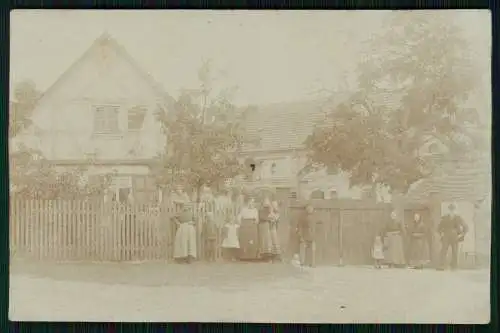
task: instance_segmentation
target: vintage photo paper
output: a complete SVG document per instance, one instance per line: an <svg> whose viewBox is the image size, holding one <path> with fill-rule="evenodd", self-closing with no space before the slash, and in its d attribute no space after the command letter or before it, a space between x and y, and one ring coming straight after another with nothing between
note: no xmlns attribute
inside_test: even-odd
<svg viewBox="0 0 500 333"><path fill-rule="evenodd" d="M491 171L491 17L488 11L146 11L18 10L11 12L9 152L10 162L10 319L14 321L61 321L346 323L489 323L490 315Z"/></svg>

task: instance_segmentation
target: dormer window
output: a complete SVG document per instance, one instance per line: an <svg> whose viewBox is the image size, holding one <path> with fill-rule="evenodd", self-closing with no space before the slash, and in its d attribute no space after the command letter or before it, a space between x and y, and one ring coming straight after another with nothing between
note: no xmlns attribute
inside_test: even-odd
<svg viewBox="0 0 500 333"><path fill-rule="evenodd" d="M119 131L119 106L109 105L99 105L93 106L94 120L94 134L117 134Z"/></svg>
<svg viewBox="0 0 500 333"><path fill-rule="evenodd" d="M141 129L143 125L147 109L144 107L137 106L132 108L128 111L128 130L131 131L137 131Z"/></svg>

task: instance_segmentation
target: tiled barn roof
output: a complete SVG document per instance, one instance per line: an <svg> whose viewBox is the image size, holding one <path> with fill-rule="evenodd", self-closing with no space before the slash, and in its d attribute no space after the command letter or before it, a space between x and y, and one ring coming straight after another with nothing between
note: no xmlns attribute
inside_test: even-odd
<svg viewBox="0 0 500 333"><path fill-rule="evenodd" d="M492 180L491 165L489 159L484 158L476 161L470 161L448 162L444 167L442 173L431 178L422 180L412 186L406 197L407 201L418 202L424 202L429 200L429 195L434 192L442 201L478 201L483 200L491 192Z"/></svg>
<svg viewBox="0 0 500 333"><path fill-rule="evenodd" d="M250 145L246 147L245 151L271 151L293 149L298 149L302 147L304 141L312 132L316 124L323 122L326 118L329 109L335 104L340 103L341 97L332 101L324 99L313 101L279 103L261 106L247 116L246 122L249 135L261 138L259 146Z"/></svg>

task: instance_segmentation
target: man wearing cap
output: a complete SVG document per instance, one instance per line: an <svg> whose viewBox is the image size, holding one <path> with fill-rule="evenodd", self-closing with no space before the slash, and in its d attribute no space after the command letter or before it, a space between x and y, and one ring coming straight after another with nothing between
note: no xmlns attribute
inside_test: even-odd
<svg viewBox="0 0 500 333"><path fill-rule="evenodd" d="M440 253L440 260L438 269L443 270L446 265L446 259L449 247L451 249L451 260L450 269L456 269L458 264L458 244L463 241L465 236L468 231L468 228L464 221L460 216L456 215L456 207L453 203L448 206L449 214L443 216L438 228L438 232L441 237L441 241L442 245Z"/></svg>

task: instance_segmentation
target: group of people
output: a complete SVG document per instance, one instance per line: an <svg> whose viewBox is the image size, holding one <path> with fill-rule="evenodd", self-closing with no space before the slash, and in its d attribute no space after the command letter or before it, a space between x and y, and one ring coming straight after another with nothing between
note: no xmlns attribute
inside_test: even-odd
<svg viewBox="0 0 500 333"><path fill-rule="evenodd" d="M197 258L197 230L202 231L200 239L203 245L203 259L214 262L217 258L217 250L221 246L223 258L228 261L247 260L257 260L273 262L281 261L281 251L278 233L280 214L278 202L271 200L270 196L264 196L258 205L252 196L244 196L243 201L236 215L232 214L215 215L212 209L205 209L202 213L202 227L197 229L194 214L194 206L182 191L177 191L175 200L178 212L173 218L175 233L173 255L176 261L188 264ZM390 218L374 236L371 254L376 268L380 268L384 265L391 267L404 267L423 268L430 262L433 229L422 218L420 214L415 213L411 222L406 225L399 220L394 210ZM288 248L292 258L292 263L302 266L315 267L315 244L317 217L313 205L307 203L292 225ZM451 248L451 259L450 268L455 269L458 263L458 246L468 232L468 228L461 217L456 214L456 206L450 203L448 215L443 216L436 231L440 235L441 247L439 254L439 269L443 269L447 266L446 259ZM222 226L221 238L219 232Z"/></svg>
<svg viewBox="0 0 500 333"><path fill-rule="evenodd" d="M201 227L201 240L203 244L203 251L204 259L208 261L215 261L217 257L217 250L219 245L222 249L222 255L224 259L229 261L246 260L280 261L281 255L277 231L280 217L278 201L271 201L270 197L265 197L257 208L254 199L247 195L237 215L229 214L219 214L218 218L224 221L217 221L212 207L202 210ZM177 210L177 214L172 218L175 228L173 255L175 260L180 263L192 263L197 257L197 231L194 213L193 204L187 200L187 197L178 193L175 201ZM222 225L222 237L219 238L219 229ZM218 239L221 239L220 245Z"/></svg>
<svg viewBox="0 0 500 333"><path fill-rule="evenodd" d="M412 222L406 226L397 220L396 212L391 212L391 218L382 229L375 237L372 252L375 267L380 269L384 263L391 267L405 267L422 268L430 262L431 255L432 231L418 213L414 214ZM442 217L437 229L441 242L441 249L439 255L439 262L438 269L443 271L447 266L446 258L451 248L451 261L449 265L451 269L456 269L458 264L458 244L463 241L468 229L462 218L456 214L456 206L453 204L448 205L449 213Z"/></svg>

